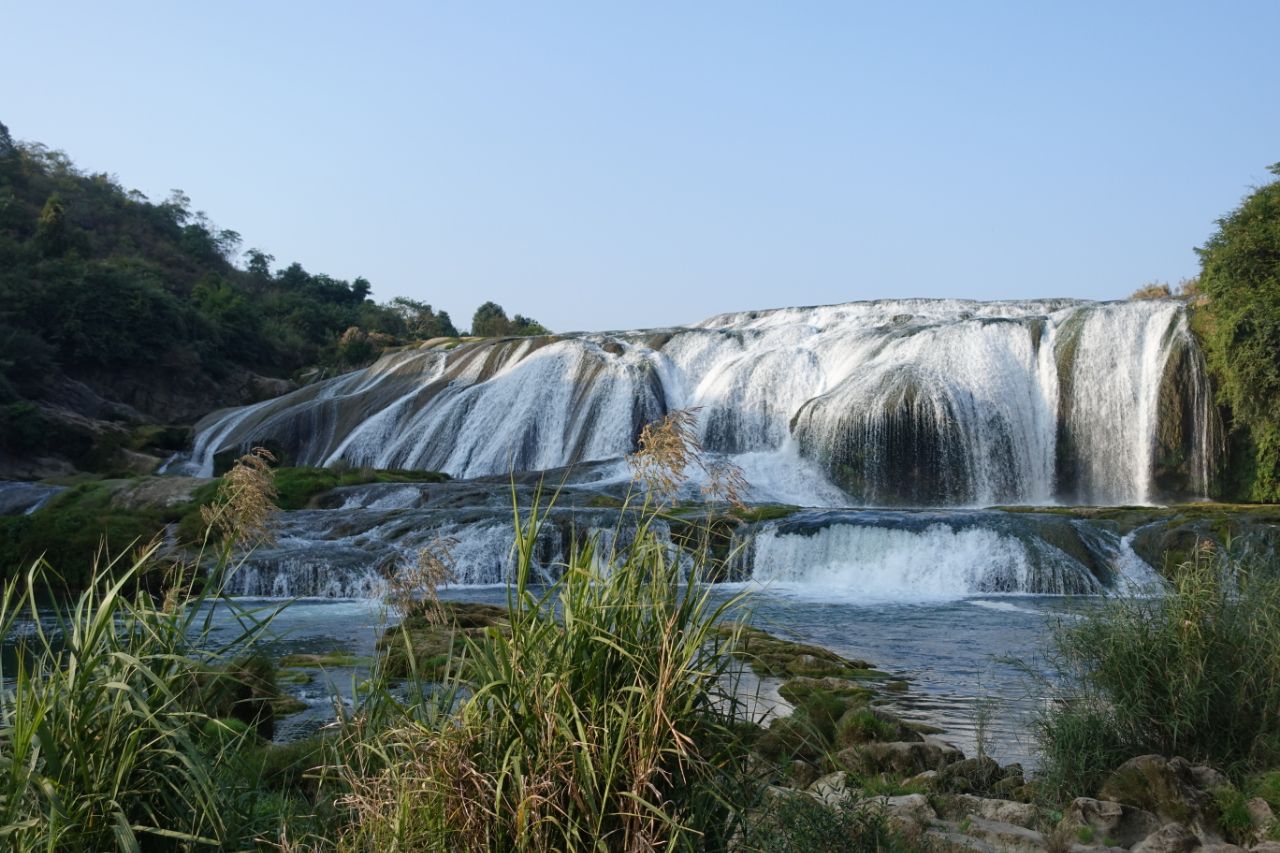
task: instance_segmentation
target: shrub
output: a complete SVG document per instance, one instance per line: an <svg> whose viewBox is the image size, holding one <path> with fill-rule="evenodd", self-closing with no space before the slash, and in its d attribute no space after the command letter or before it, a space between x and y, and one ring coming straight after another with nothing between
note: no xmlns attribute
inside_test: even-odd
<svg viewBox="0 0 1280 853"><path fill-rule="evenodd" d="M1060 693L1040 721L1039 735L1049 787L1066 794L1092 794L1103 775L1127 759L1142 754L1178 755L1218 767L1238 779L1248 771L1273 765L1280 756L1280 582L1276 577L1198 547L1190 561L1175 569L1167 593L1154 599L1122 594L1079 622L1059 624L1051 639L1051 659L1063 680Z"/></svg>
<svg viewBox="0 0 1280 853"><path fill-rule="evenodd" d="M887 815L876 802L851 796L830 807L805 794L772 796L762 808L754 811L745 826L739 849L775 853L824 853L828 851L849 851L853 853L884 853L888 851L921 849L896 839L890 831Z"/></svg>

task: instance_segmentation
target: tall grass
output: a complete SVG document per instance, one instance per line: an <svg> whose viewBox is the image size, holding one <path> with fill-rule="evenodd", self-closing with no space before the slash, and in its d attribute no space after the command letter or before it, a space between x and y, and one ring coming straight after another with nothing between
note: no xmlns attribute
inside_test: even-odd
<svg viewBox="0 0 1280 853"><path fill-rule="evenodd" d="M538 591L531 585L538 532L548 510L536 502L524 513L516 509L516 570L508 607L509 629L490 628L483 638L469 641L455 688L466 695L453 710L420 717L366 742L363 768L380 765L378 774L352 773L349 804L354 818L343 844L356 849L629 850L722 848L726 844L743 797L745 755L738 727L745 713L734 695L733 666L716 626L736 601L712 602L708 588L684 582L680 558L652 528L653 513L642 508L637 529L624 550L599 553L596 539L574 546L558 581Z"/></svg>
<svg viewBox="0 0 1280 853"><path fill-rule="evenodd" d="M1280 581L1273 572L1230 560L1223 554L1199 547L1191 560L1175 569L1167 593L1154 599L1123 594L1077 622L1061 624L1051 639L1051 656L1061 676L1062 692L1040 720L1039 737L1049 786L1063 794L1092 793L1108 772L1132 756L1155 753L1209 763L1236 777L1280 760Z"/></svg>
<svg viewBox="0 0 1280 853"><path fill-rule="evenodd" d="M349 822L340 846L360 850L681 850L725 848L756 788L749 783L741 728L746 712L736 695L736 666L725 649L737 636L717 629L740 599L713 600L709 587L697 582L710 559L707 547L693 553L675 551L655 527L662 511L684 483L687 468L701 464L689 413L677 413L647 428L632 463L646 496L619 511L635 527L621 547L604 547L598 537L574 542L557 581L535 588L535 545L555 497L544 503L539 488L530 507L521 510L513 491L514 582L508 591L507 624L466 640L465 651L433 702L400 705L388 691L378 690L350 728L346 742ZM708 480L733 499L740 476L731 471Z"/></svg>
<svg viewBox="0 0 1280 853"><path fill-rule="evenodd" d="M380 668L358 692L354 708L340 709L336 734L292 751L268 749L250 726L225 721L225 698L270 677L270 670L246 660L273 616L244 611L220 595L235 544L270 535L272 480L267 457L255 453L228 475L222 496L204 516L218 556L208 582L198 583L190 569L176 573L170 594L154 599L137 580L159 560L154 544L129 563L97 567L85 592L69 602L43 598L37 569L0 592L0 635L25 635L16 663L0 673L0 844L19 850L244 849L270 840L289 849L388 850L682 850L727 848L761 789L750 780L742 731L746 711L735 695L737 666L725 648L738 638L719 629L739 599L721 600L697 580L712 557L675 550L658 529L668 496L656 490L623 506L613 546L591 537L574 543L557 582L536 587L535 553L540 531L555 502L537 492L530 508L513 503L515 581L508 591L507 622L466 638L443 678L413 664L413 644L405 628L410 679L394 684ZM687 462L688 420L675 419L648 432L656 459L645 469L661 486L680 487ZM432 589L396 588L396 607L427 606L443 619ZM233 608L243 630L219 644L213 630L214 606ZM430 588L448 575L447 548L443 559L420 561L413 576ZM288 776L295 789L282 795L268 779Z"/></svg>
<svg viewBox="0 0 1280 853"><path fill-rule="evenodd" d="M209 716L203 709L211 690L226 693L230 657L246 655L271 619L239 609L241 632L220 644L212 640L212 615L230 564L230 542L220 549L208 581L197 583L190 567L172 567L167 595L155 599L141 580L161 562L155 542L130 559L101 559L94 565L85 591L68 601L60 596L48 567L38 564L0 589L0 637L18 639L8 664L0 657L0 843L12 850L123 850L183 848L225 844L241 838L245 828L234 785L220 770L250 733ZM229 495L217 505L224 517L235 512L237 499Z"/></svg>

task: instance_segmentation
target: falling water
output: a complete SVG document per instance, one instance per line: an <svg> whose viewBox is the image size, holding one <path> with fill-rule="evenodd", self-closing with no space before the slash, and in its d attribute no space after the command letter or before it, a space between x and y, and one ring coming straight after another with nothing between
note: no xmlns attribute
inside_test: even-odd
<svg viewBox="0 0 1280 853"><path fill-rule="evenodd" d="M756 487L809 505L970 506L1003 503L1144 503L1205 494L1212 476L1218 428L1204 378L1203 360L1187 326L1185 306L1171 300L1095 303L1066 300L986 303L951 300L896 300L730 314L667 330L487 340L456 347L391 353L371 367L261 403L214 414L201 423L187 470L209 475L219 454L261 443L280 448L292 464L337 464L441 470L462 479L620 458L633 449L640 426L675 408L696 407L705 448L745 460L765 475ZM806 493L772 482L769 473L795 469L787 459L813 469Z"/></svg>

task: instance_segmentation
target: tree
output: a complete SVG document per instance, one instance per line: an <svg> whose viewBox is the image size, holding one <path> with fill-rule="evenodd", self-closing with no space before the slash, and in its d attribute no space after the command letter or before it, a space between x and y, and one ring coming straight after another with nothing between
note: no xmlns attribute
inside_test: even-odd
<svg viewBox="0 0 1280 853"><path fill-rule="evenodd" d="M350 289L355 303L363 303L369 296L372 289L370 282L366 279L362 277L358 277L352 281Z"/></svg>
<svg viewBox="0 0 1280 853"><path fill-rule="evenodd" d="M66 218L66 210L60 196L55 192L48 197L38 217L34 239L37 249L46 257L55 257L64 253L69 246L70 240Z"/></svg>
<svg viewBox="0 0 1280 853"><path fill-rule="evenodd" d="M437 329L437 335L447 337L456 337L460 334L452 322L448 312L442 310L436 313Z"/></svg>
<svg viewBox="0 0 1280 853"><path fill-rule="evenodd" d="M511 323L502 307L494 302L488 301L477 308L472 320L471 335L485 337L497 337L506 335L511 333Z"/></svg>
<svg viewBox="0 0 1280 853"><path fill-rule="evenodd" d="M532 318L517 314L512 318L510 334L525 336L549 335L551 331Z"/></svg>
<svg viewBox="0 0 1280 853"><path fill-rule="evenodd" d="M271 271L270 266L276 257L256 248L251 248L245 254L248 259L246 269L248 273L256 278L267 280L271 279Z"/></svg>
<svg viewBox="0 0 1280 853"><path fill-rule="evenodd" d="M170 216L174 223L180 226L186 225L192 216L190 209L191 199L182 189L172 189L168 198L159 207Z"/></svg>
<svg viewBox="0 0 1280 853"><path fill-rule="evenodd" d="M1234 432L1245 431L1253 450L1253 476L1245 497L1269 501L1280 500L1280 179L1253 190L1234 211L1218 221L1218 229L1198 251L1202 269L1197 290L1207 299L1205 333L1210 365L1217 381L1221 400L1230 406ZM1280 177L1280 163L1269 168Z"/></svg>

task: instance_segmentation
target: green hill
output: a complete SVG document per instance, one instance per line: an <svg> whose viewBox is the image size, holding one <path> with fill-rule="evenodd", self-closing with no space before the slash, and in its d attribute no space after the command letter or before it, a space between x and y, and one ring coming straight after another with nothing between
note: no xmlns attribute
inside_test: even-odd
<svg viewBox="0 0 1280 853"><path fill-rule="evenodd" d="M123 186L115 176L79 171L65 153L34 143L18 143L0 123L0 478L45 476L75 470L141 470L186 440L186 430L161 427L190 424L213 409L248 402L288 390L307 368L310 375L355 367L373 360L384 349L434 337L458 335L447 313L403 297L381 306L370 299L372 285L362 277L349 281L309 272L297 262L272 270L274 258L258 248L243 251L240 233L217 227L179 189L159 203Z"/></svg>

